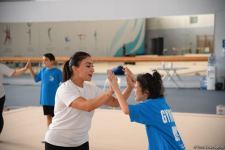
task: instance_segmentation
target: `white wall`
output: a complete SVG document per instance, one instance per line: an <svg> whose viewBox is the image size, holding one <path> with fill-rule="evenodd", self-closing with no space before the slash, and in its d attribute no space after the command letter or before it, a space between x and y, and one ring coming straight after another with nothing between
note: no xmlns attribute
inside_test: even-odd
<svg viewBox="0 0 225 150"><path fill-rule="evenodd" d="M217 12L225 9L225 0L137 0L133 1L129 0L48 0L36 2L34 1L28 2L0 2L0 22L31 22L38 21L36 22L45 21L64 21L87 20L104 20L128 18L139 18L161 16L177 15L200 14L208 14Z"/></svg>

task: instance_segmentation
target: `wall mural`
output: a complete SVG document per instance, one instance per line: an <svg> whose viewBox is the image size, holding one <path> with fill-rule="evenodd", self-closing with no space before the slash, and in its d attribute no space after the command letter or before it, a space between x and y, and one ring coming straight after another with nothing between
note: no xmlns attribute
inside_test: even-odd
<svg viewBox="0 0 225 150"><path fill-rule="evenodd" d="M13 23L0 23L0 30L3 32L0 32L0 56L42 56L43 53L50 52L54 53L57 56L70 56L75 52L81 50L88 52L94 56L124 56L124 45L126 49L126 55L132 55L143 54L144 52L145 23L145 19L133 19L131 20L124 20L102 21L85 21L63 22L41 22Z"/></svg>
<svg viewBox="0 0 225 150"><path fill-rule="evenodd" d="M135 19L137 20L128 21L119 29L115 36L113 40L112 45L110 49L113 49L113 46L118 46L116 52L115 56L131 55L144 54L144 43L145 27L145 20L141 20ZM120 43L124 41L123 38L126 39L130 39L125 43ZM122 51L125 50L125 52Z"/></svg>

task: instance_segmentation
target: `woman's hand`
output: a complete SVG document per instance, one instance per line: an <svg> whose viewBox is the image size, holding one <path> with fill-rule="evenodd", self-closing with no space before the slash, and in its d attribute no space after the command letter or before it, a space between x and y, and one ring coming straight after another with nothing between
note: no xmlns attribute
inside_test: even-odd
<svg viewBox="0 0 225 150"><path fill-rule="evenodd" d="M119 87L117 80L117 77L113 74L112 70L108 70L107 73L109 84L113 91L114 89L114 92L116 88L120 88Z"/></svg>

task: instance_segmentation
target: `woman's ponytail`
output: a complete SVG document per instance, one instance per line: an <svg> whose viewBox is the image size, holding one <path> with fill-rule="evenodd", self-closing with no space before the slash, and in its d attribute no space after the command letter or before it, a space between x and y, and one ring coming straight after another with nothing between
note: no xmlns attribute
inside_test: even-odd
<svg viewBox="0 0 225 150"><path fill-rule="evenodd" d="M70 79L72 75L72 70L70 69L69 62L71 60L67 60L64 65L63 68L63 82L64 82Z"/></svg>

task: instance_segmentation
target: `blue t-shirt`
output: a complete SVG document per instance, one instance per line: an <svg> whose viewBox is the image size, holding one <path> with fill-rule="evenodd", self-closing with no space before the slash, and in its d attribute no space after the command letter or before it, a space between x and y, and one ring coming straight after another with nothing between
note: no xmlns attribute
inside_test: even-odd
<svg viewBox="0 0 225 150"><path fill-rule="evenodd" d="M147 134L149 145L149 150L182 150L186 149L181 138L177 130L176 125L173 118L171 110L166 101L164 98L159 98L157 99L149 99L135 105L129 105L129 112L130 118L132 122L137 122L143 124L145 124Z"/></svg>
<svg viewBox="0 0 225 150"><path fill-rule="evenodd" d="M45 67L41 69L40 72L35 75L35 82L37 82L41 81L41 85L40 100L40 104L43 105L50 106L54 106L55 102L55 97L56 91L59 86L59 85L62 80L62 71L57 68L53 68L49 69Z"/></svg>

